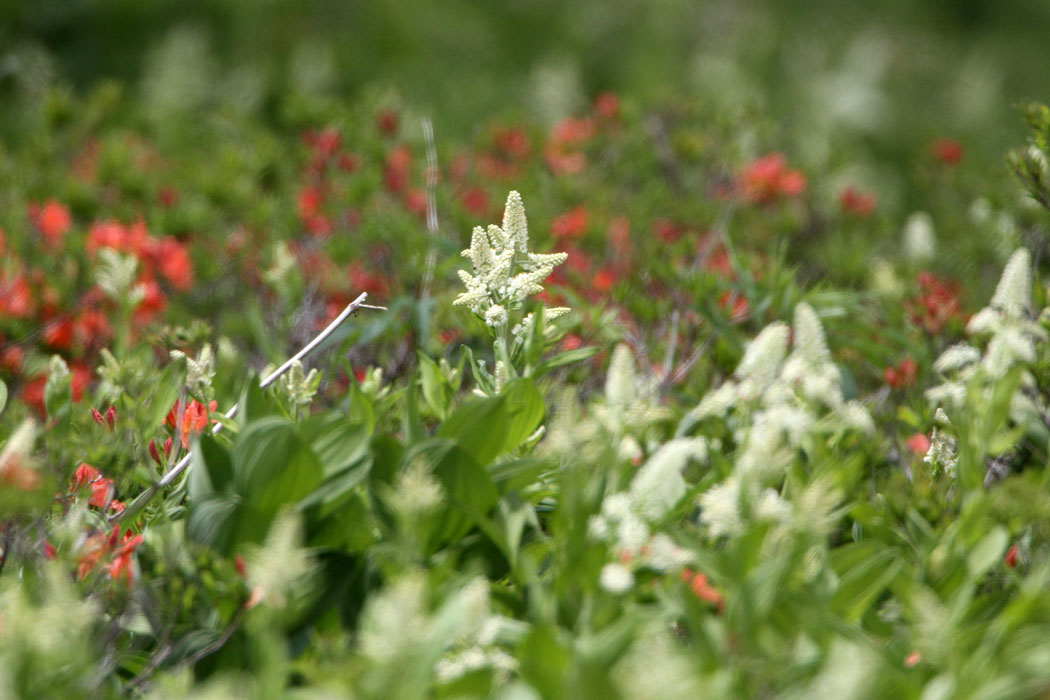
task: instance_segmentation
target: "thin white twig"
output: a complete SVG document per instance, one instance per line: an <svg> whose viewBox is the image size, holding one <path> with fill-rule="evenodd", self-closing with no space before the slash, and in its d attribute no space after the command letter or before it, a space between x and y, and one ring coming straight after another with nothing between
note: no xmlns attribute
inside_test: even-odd
<svg viewBox="0 0 1050 700"><path fill-rule="evenodd" d="M436 262L436 238L439 228L435 192L438 179L438 166L432 121L428 118L423 118L422 123L426 147L427 163L427 170L425 174L427 199L426 218L426 225L431 238L426 258L424 275L421 286L420 297L428 297Z"/></svg>
<svg viewBox="0 0 1050 700"><path fill-rule="evenodd" d="M343 311L323 330L311 341L283 364L260 381L260 388L264 390L290 369L295 362L301 360L321 344L352 314L361 307L385 311L387 307L364 304L367 294L363 292L345 307ZM138 499L122 512L110 515L110 520L120 522L125 514L133 511L137 512L156 492L168 486L188 468L192 460L193 451L189 450L160 480L150 487L140 498L145 498L141 503ZM223 414L226 419L232 419L238 413L238 403ZM214 436L223 430L223 423L215 423L210 430Z"/></svg>

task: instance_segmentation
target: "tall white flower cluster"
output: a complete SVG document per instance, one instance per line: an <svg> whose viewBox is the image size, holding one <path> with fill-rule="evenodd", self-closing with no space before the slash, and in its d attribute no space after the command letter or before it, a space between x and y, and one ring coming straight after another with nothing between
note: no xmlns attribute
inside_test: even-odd
<svg viewBox="0 0 1050 700"><path fill-rule="evenodd" d="M1038 344L1049 339L1046 329L1036 317L1032 308L1032 264L1029 252L1023 248L1015 251L1006 265L990 303L971 318L965 329L972 341L955 344L944 351L934 364L934 370L941 374L945 381L926 391L926 398L937 407L937 423L925 461L935 472L941 470L954 477L957 459L956 444L948 414L966 405L970 392L977 391L979 400L991 402L997 380L1016 367L1022 367L1020 387L1010 399L1010 418L1017 423L1041 422L1048 412L1045 400L1040 396L1035 378L1028 368L1036 362ZM1050 309L1043 309L1042 318L1050 313ZM984 341L984 352L977 345Z"/></svg>
<svg viewBox="0 0 1050 700"><path fill-rule="evenodd" d="M543 291L542 283L556 267L567 259L567 253L538 254L528 251L528 230L524 207L519 192L511 191L507 198L502 226L490 225L486 230L479 226L474 228L470 248L461 253L473 263L473 274L464 270L459 270L459 275L467 289L454 300L454 305L464 305L495 329L506 329L509 319L509 312L520 307L527 297ZM544 309L544 321L549 320L569 312L567 307ZM525 318L515 330L520 335L531 319Z"/></svg>
<svg viewBox="0 0 1050 700"><path fill-rule="evenodd" d="M628 345L620 344L614 349L605 385L604 401L593 406L593 415L605 430L619 441L618 451L621 457L632 459L642 457L642 447L637 438L644 438L652 424L667 417L669 413L666 408L658 405L657 383L652 377L640 376L636 369L634 358Z"/></svg>
<svg viewBox="0 0 1050 700"><path fill-rule="evenodd" d="M928 390L925 395L931 402L945 406L950 410L960 407L965 402L968 384L979 372L991 380L1000 378L1015 366L1035 364L1037 343L1048 340L1046 329L1033 317L1031 290L1032 283L1030 254L1022 247L1014 252L1006 265L990 303L971 318L966 327L967 334L976 340L987 339L983 353L972 343L960 343L950 347L934 362L934 369L946 378L942 384ZM1012 411L1016 419L1025 413L1040 410L1034 399L1024 392L1015 394ZM1026 370L1022 378L1022 387L1035 388L1035 379Z"/></svg>
<svg viewBox="0 0 1050 700"><path fill-rule="evenodd" d="M705 438L676 438L666 443L640 467L627 490L609 495L604 499L600 513L589 521L589 533L598 539L611 540L619 552L636 555L651 542L650 525L660 520L679 504L687 494L687 485L681 473L691 460L706 462L708 455L708 444ZM671 553L665 559L675 559Z"/></svg>
<svg viewBox="0 0 1050 700"><path fill-rule="evenodd" d="M733 472L724 482L709 489L700 497L701 519L713 537L742 531L746 515L755 519L785 521L791 509L768 484L779 480L798 454L819 433L853 430L874 434L874 424L866 408L857 401L846 401L842 393L840 372L833 362L819 318L808 304L799 304L794 311L793 329L780 322L771 323L750 343L732 378L707 395L692 413L692 419L723 418L731 430L737 447Z"/></svg>

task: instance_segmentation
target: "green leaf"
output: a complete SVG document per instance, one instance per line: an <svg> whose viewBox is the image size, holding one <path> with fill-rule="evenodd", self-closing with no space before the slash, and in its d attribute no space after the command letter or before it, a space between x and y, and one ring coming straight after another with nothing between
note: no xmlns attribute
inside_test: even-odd
<svg viewBox="0 0 1050 700"><path fill-rule="evenodd" d="M188 494L191 501L226 491L232 486L233 475L232 461L228 450L211 435L205 434L200 436L193 448L188 479Z"/></svg>
<svg viewBox="0 0 1050 700"><path fill-rule="evenodd" d="M1009 535L1005 528L1000 525L994 528L977 543L970 552L967 558L967 568L971 576L976 579L980 577L1001 561L1009 543Z"/></svg>
<svg viewBox="0 0 1050 700"><path fill-rule="evenodd" d="M480 465L487 465L499 455L518 446L535 431L544 417L545 409L542 397L532 381L525 379L511 381L500 396L473 399L460 406L439 429L437 436L456 440Z"/></svg>
<svg viewBox="0 0 1050 700"><path fill-rule="evenodd" d="M832 605L835 610L850 620L858 620L898 573L902 565L898 552L879 543L864 541L842 546L831 553L831 563L839 578L839 587L835 594Z"/></svg>
<svg viewBox="0 0 1050 700"><path fill-rule="evenodd" d="M595 356L601 351L601 347L591 346L566 351L558 354L538 364L533 376L541 376L554 369L563 366L583 361Z"/></svg>
<svg viewBox="0 0 1050 700"><path fill-rule="evenodd" d="M297 433L294 424L284 418L270 417L248 424L240 433L234 445L232 456L234 476L237 492L264 516L274 516L282 506L299 501L317 487L322 479L323 471L321 463Z"/></svg>
<svg viewBox="0 0 1050 700"><path fill-rule="evenodd" d="M253 375L249 379L240 401L238 416L241 423L245 424L265 417L282 415L277 402L260 387L258 378Z"/></svg>
<svg viewBox="0 0 1050 700"><path fill-rule="evenodd" d="M6 405L8 396L8 390L6 384L0 379L0 413L2 413Z"/></svg>
<svg viewBox="0 0 1050 700"><path fill-rule="evenodd" d="M374 408L371 399L365 395L353 374L352 369L347 369L351 377L347 398L349 415L352 420L366 426L370 435L374 430L376 421Z"/></svg>
<svg viewBox="0 0 1050 700"><path fill-rule="evenodd" d="M239 499L234 495L223 494L210 496L190 502L186 523L186 533L191 541L212 547L220 552L229 552L233 542L239 508Z"/></svg>
<svg viewBox="0 0 1050 700"><path fill-rule="evenodd" d="M420 351L417 354L421 376L421 382L424 401L434 414L442 420L447 417L453 396L453 391L437 363Z"/></svg>
<svg viewBox="0 0 1050 700"><path fill-rule="evenodd" d="M154 383L154 389L150 396L146 427L146 434L154 433L164 422L178 400L184 384L186 370L184 361L173 361L166 366Z"/></svg>
<svg viewBox="0 0 1050 700"><path fill-rule="evenodd" d="M367 453L371 432L368 426L350 421L346 416L333 412L317 414L303 421L299 426L300 435L308 444L321 463L326 478L339 473L357 462Z"/></svg>

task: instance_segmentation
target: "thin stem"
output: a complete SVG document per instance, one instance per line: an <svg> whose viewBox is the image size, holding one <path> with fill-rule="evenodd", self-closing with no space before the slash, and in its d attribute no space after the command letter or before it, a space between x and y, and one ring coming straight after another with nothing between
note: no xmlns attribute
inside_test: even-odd
<svg viewBox="0 0 1050 700"><path fill-rule="evenodd" d="M349 303L337 317L309 343L282 365L260 381L260 388L264 390L289 370L296 361L300 361L327 339L348 317L360 308L386 310L386 307L369 305L364 303L368 293L363 292L356 299ZM168 486L188 468L192 460L193 450L191 449L158 481L131 503L124 511L110 516L110 520L119 522L142 509L158 491ZM236 404L223 414L228 419L235 417L238 411L238 405ZM212 435L220 433L223 428L223 423L217 423L212 426Z"/></svg>
<svg viewBox="0 0 1050 700"><path fill-rule="evenodd" d="M427 168L425 175L426 183L426 223L430 239L425 264L425 270L421 286L420 297L424 298L428 297L436 263L436 239L439 227L435 193L438 177L438 166L432 122L429 118L423 118L422 124L426 146Z"/></svg>

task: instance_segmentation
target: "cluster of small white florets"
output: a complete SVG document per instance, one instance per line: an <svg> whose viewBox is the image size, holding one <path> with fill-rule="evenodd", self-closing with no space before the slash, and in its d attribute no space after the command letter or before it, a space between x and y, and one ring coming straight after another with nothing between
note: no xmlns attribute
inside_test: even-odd
<svg viewBox="0 0 1050 700"><path fill-rule="evenodd" d="M627 490L611 494L604 499L600 514L593 516L588 524L589 534L597 539L613 541L616 552L636 557L653 541L650 525L662 519L685 498L688 488L681 472L691 460L705 462L708 457L708 444L706 438L676 438L666 443L639 468ZM661 542L654 557L656 565L670 566L676 556L673 547L666 547L667 542Z"/></svg>
<svg viewBox="0 0 1050 700"><path fill-rule="evenodd" d="M653 424L666 418L669 414L666 408L659 405L657 380L651 376L640 376L636 369L633 353L627 345L621 344L614 348L606 380L604 401L593 406L592 413L600 425L615 439L619 441L618 450L620 456L626 459L638 459L643 453L639 438L644 439Z"/></svg>
<svg viewBox="0 0 1050 700"><path fill-rule="evenodd" d="M801 303L795 309L793 329L781 322L770 323L748 346L734 376L706 396L692 413L695 420L722 416L732 430L737 448L733 473L726 481L711 488L700 497L701 521L714 537L739 533L744 527L744 513L754 519L784 521L791 508L768 483L778 480L816 431L851 429L868 434L874 434L874 424L866 408L857 401L846 401L842 394L840 372L832 360L819 319L810 306ZM793 344L789 355L789 340L793 335Z"/></svg>
<svg viewBox="0 0 1050 700"><path fill-rule="evenodd" d="M990 303L971 318L966 327L967 334L975 339L987 339L983 352L976 346L966 342L955 344L944 351L932 367L946 379L943 383L926 391L926 398L937 406L937 423L925 461L935 471L942 470L953 477L957 460L955 437L951 434L949 418L942 406L950 411L962 408L974 386L982 393L980 398L991 400L995 382L1016 366L1024 367L1019 390L1011 397L1010 418L1019 423L1041 418L1047 414L1047 408L1038 391L1035 378L1027 368L1036 362L1038 344L1049 339L1046 329L1033 313L1031 292L1032 282L1032 265L1029 252L1022 248L1015 251L1006 265ZM1050 309L1044 309L1042 318L1050 314ZM988 381L974 383L980 376Z"/></svg>
<svg viewBox="0 0 1050 700"><path fill-rule="evenodd" d="M511 191L507 199L502 227L490 224L487 230L479 226L474 228L470 247L461 253L473 263L473 274L461 269L459 275L467 289L454 300L454 305L464 305L494 328L506 327L510 311L519 308L527 297L543 291L542 283L556 267L567 259L567 253L538 254L528 251L528 230L524 207L519 192ZM544 310L544 321L550 320L568 312L569 308L559 307ZM519 337L531 322L531 314L513 329Z"/></svg>
<svg viewBox="0 0 1050 700"><path fill-rule="evenodd" d="M832 360L819 319L808 304L800 304L795 308L792 352L788 354L790 330L785 323L775 322L766 327L748 346L734 376L704 398L693 412L693 418L724 417L735 414L734 437L740 448L737 467L747 469L749 464L775 470L784 460L770 459L771 455L782 454L786 460L821 421L820 408L828 409L826 424L836 427L850 427L870 434L874 432L873 421L864 406L855 401L845 401L842 394L840 372Z"/></svg>

